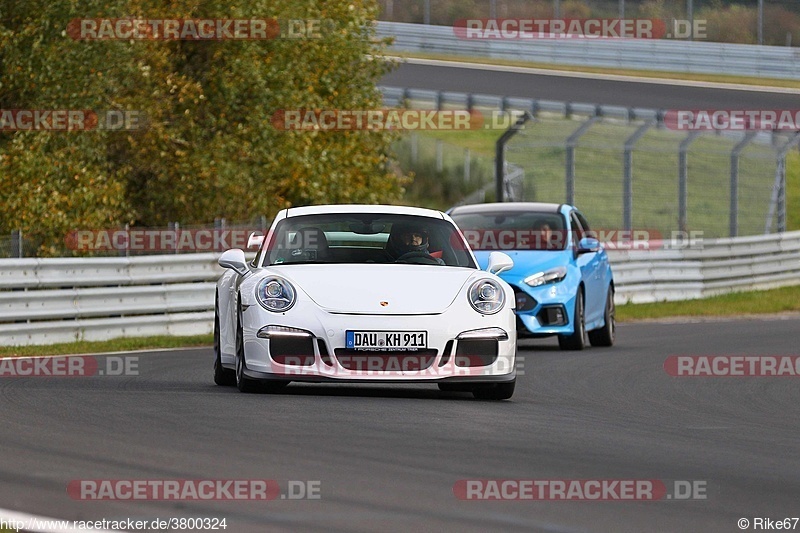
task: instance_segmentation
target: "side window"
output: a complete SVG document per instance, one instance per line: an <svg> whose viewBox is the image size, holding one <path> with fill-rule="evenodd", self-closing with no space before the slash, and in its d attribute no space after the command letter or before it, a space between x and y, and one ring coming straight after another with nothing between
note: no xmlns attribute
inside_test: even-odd
<svg viewBox="0 0 800 533"><path fill-rule="evenodd" d="M581 240L584 236L584 229L577 216L576 217L576 212L572 211L570 215L570 222L572 227L571 229L574 237L573 246L577 245L577 242Z"/></svg>
<svg viewBox="0 0 800 533"><path fill-rule="evenodd" d="M584 233L584 236L596 238L596 235L591 230L588 222L585 217L581 213L576 211L575 213L580 223Z"/></svg>

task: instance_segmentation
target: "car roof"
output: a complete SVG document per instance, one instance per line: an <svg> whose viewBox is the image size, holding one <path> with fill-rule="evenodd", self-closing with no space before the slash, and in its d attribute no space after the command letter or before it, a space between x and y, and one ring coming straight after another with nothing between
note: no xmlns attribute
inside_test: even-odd
<svg viewBox="0 0 800 533"><path fill-rule="evenodd" d="M449 214L478 213L517 212L560 213L560 208L566 204L534 202L504 202L500 203L490 203L463 205L453 208Z"/></svg>
<svg viewBox="0 0 800 533"><path fill-rule="evenodd" d="M368 213L395 215L409 215L441 219L446 218L442 212L430 209L406 206L388 205L360 204L337 204L335 205L318 205L312 206L292 207L285 210L285 216L290 217L321 214L344 214L351 213L355 214Z"/></svg>

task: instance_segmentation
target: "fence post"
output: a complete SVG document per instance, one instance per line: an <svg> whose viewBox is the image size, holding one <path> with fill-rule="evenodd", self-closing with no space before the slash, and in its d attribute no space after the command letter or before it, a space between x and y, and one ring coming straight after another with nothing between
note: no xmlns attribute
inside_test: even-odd
<svg viewBox="0 0 800 533"><path fill-rule="evenodd" d="M436 171L441 173L443 170L443 141L436 139Z"/></svg>
<svg viewBox="0 0 800 533"><path fill-rule="evenodd" d="M168 231L173 231L175 239L174 242L174 249L173 253L176 254L178 253L179 234L179 230L180 226L178 222L168 222Z"/></svg>
<svg viewBox="0 0 800 533"><path fill-rule="evenodd" d="M738 202L739 178L739 162L740 154L746 146L755 138L756 132L750 130L740 142L736 144L732 150L730 158L730 197L729 230L729 237L736 237L738 234L738 213L739 209Z"/></svg>
<svg viewBox="0 0 800 533"><path fill-rule="evenodd" d="M10 256L14 258L23 258L24 254L23 241L23 231L20 229L16 230L12 230L11 235L11 251Z"/></svg>
<svg viewBox="0 0 800 533"><path fill-rule="evenodd" d="M777 210L777 232L786 232L786 171L785 167L786 163L786 155L791 148L800 141L800 132L797 132L782 146L777 150L777 164L775 181L773 187L770 204L765 226L765 234L770 232L774 215Z"/></svg>
<svg viewBox="0 0 800 533"><path fill-rule="evenodd" d="M575 130L566 140L566 166L565 170L566 176L566 203L574 206L575 190L575 149L579 139L600 117L596 115L590 118Z"/></svg>
<svg viewBox="0 0 800 533"><path fill-rule="evenodd" d="M633 181L632 173L633 161L633 148L635 144L656 122L650 121L640 126L625 142L624 148L623 205L623 225L625 230L632 231L632 219Z"/></svg>
<svg viewBox="0 0 800 533"><path fill-rule="evenodd" d="M679 216L678 223L680 232L687 232L688 186L687 188L688 177L688 159L687 155L689 146L696 138L701 133L698 131L691 131L688 135L680 144L679 149L679 197L678 201L679 211Z"/></svg>
<svg viewBox="0 0 800 533"><path fill-rule="evenodd" d="M465 151L464 170L464 183L468 183L470 179L470 174L471 154L470 149L466 147Z"/></svg>
<svg viewBox="0 0 800 533"><path fill-rule="evenodd" d="M505 131L496 142L495 151L495 180L496 202L504 202L505 161L505 148L506 144L522 127L527 121L533 118L530 112L526 111L518 118L516 122Z"/></svg>
<svg viewBox="0 0 800 533"><path fill-rule="evenodd" d="M416 132L412 131L411 134L411 159L413 164L416 164L418 160L418 137Z"/></svg>

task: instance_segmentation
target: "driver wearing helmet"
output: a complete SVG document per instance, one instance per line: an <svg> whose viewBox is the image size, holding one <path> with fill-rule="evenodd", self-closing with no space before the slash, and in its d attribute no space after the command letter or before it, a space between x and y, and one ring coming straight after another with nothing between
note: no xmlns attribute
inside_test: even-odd
<svg viewBox="0 0 800 533"><path fill-rule="evenodd" d="M444 261L440 258L432 256L428 250L429 240L427 229L421 226L411 225L397 225L392 231L389 241L389 251L396 261L405 262L415 262L445 265Z"/></svg>

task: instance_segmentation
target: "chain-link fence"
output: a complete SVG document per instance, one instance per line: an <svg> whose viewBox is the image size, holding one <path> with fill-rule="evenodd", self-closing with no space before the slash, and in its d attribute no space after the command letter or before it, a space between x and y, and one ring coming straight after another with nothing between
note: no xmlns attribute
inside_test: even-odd
<svg viewBox="0 0 800 533"><path fill-rule="evenodd" d="M619 120L594 117L566 117L542 113L525 125L506 147L507 161L525 170L521 196L516 200L572 203L579 206L599 227L654 230L668 236L673 231L702 231L707 238L785 231L785 179L783 175L781 149L796 138L794 134L701 133L672 131L659 123L642 120Z"/></svg>
<svg viewBox="0 0 800 533"><path fill-rule="evenodd" d="M701 231L706 238L761 234L787 230L787 175L800 175L797 147L800 143L800 132L790 131L680 130L673 119L665 120L666 112L649 109L636 109L445 92L383 87L385 104L427 108L434 105L443 110L458 104L484 116L495 127L458 134L462 141L484 146L471 152L481 158L483 167L496 167L491 155L495 142L514 121L507 118L509 114L531 117L505 145L503 152L503 201L567 202L578 205L598 227L628 230L642 229L669 237L674 232ZM465 148L444 144L428 135L408 135L400 152L415 153L415 164L403 164L403 169L419 170L427 181L433 180L423 167L445 160L440 151L457 154ZM459 186L451 189L464 194L459 198L434 196L428 183L421 186L427 200L438 199L448 205L431 205L441 208L462 204L496 200L495 184L484 171L477 180L459 181ZM439 174L434 176L446 184L458 176ZM425 151L420 147L425 141L430 145Z"/></svg>

